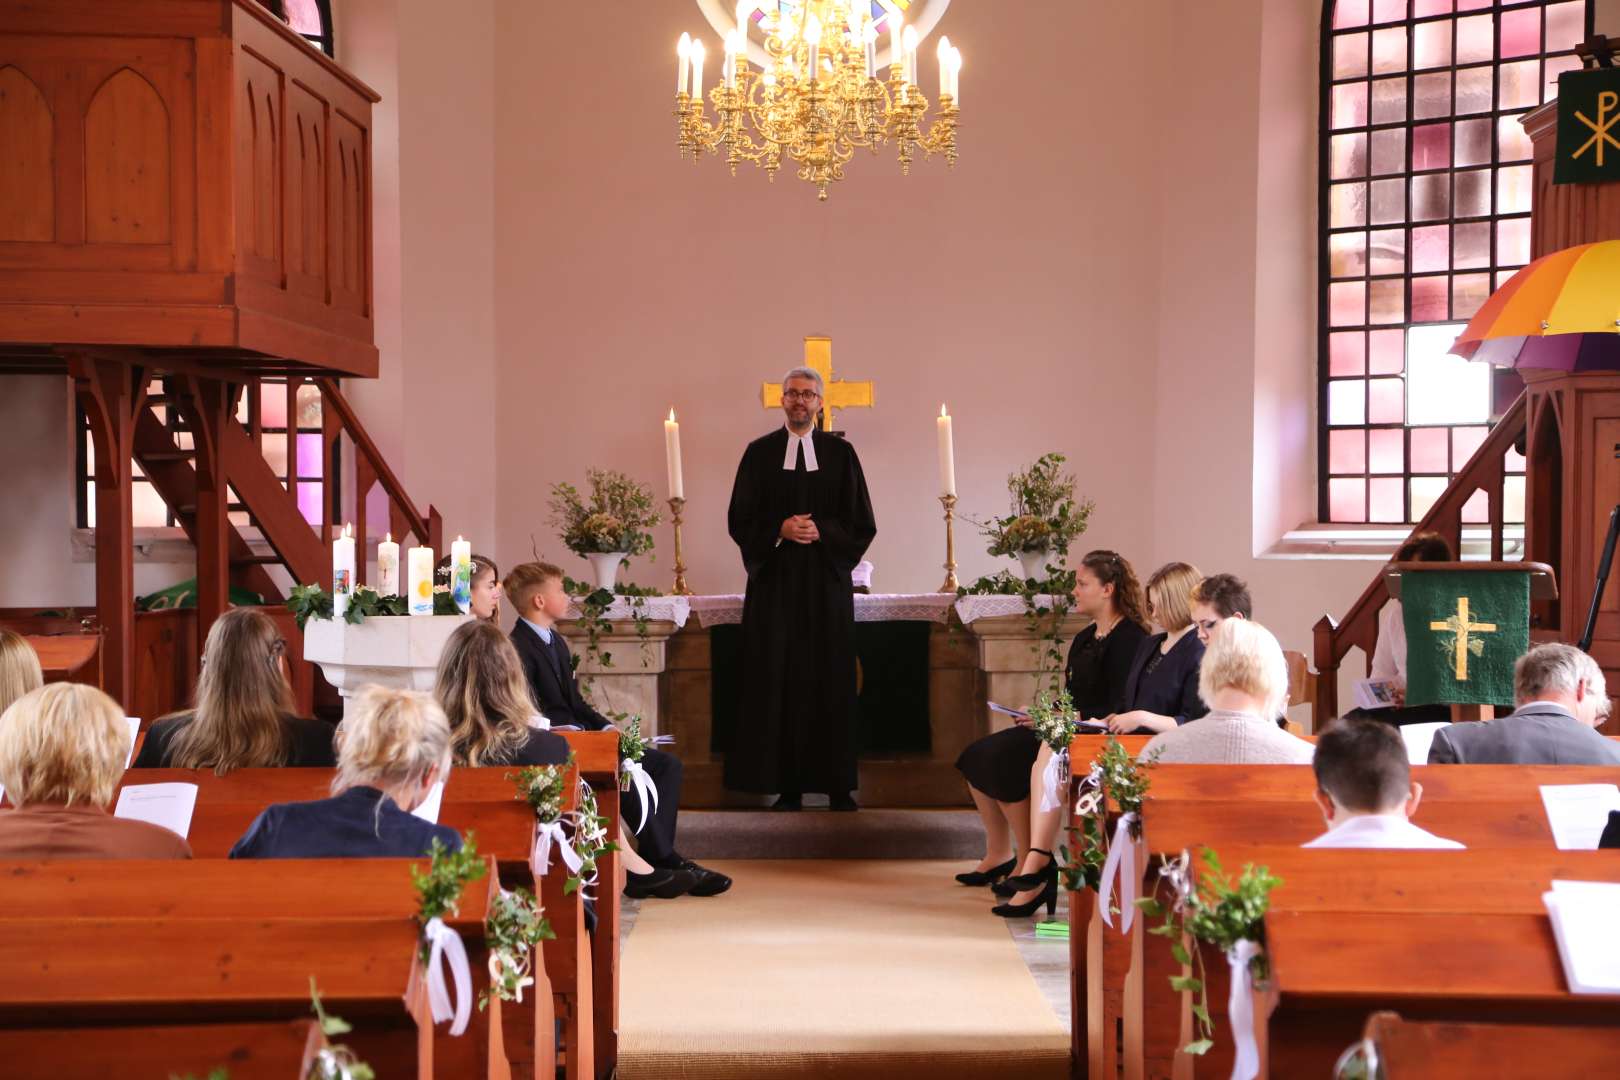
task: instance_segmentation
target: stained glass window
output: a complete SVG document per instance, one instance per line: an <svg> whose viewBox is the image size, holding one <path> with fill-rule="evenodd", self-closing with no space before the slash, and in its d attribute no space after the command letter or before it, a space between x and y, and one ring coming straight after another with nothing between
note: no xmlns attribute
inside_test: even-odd
<svg viewBox="0 0 1620 1080"><path fill-rule="evenodd" d="M1321 520L1337 523L1412 523L1428 511L1519 389L1515 379L1446 354L1457 333L1490 293L1530 258L1531 146L1518 117L1555 95L1558 74L1581 67L1572 49L1591 31L1588 0L1328 0L1322 42L1320 372L1320 508ZM1504 512L1508 522L1523 521L1523 459L1511 454ZM1487 521L1488 506L1477 496L1464 510L1464 522Z"/></svg>

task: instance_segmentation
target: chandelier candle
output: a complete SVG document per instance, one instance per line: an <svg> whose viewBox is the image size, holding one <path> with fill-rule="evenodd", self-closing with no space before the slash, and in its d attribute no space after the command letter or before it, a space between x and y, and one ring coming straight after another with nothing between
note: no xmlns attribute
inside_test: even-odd
<svg viewBox="0 0 1620 1080"><path fill-rule="evenodd" d="M335 618L342 618L347 609L355 586L356 548L351 526L345 525L342 534L333 541L333 609Z"/></svg>
<svg viewBox="0 0 1620 1080"><path fill-rule="evenodd" d="M382 596L394 596L400 594L399 583L399 544L392 541L390 532L383 542L379 543L377 551L378 582L376 591Z"/></svg>

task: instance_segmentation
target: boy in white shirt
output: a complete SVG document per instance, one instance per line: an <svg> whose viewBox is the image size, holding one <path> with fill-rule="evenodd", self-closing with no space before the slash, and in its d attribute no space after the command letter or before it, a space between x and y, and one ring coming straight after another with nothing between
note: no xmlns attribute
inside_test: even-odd
<svg viewBox="0 0 1620 1080"><path fill-rule="evenodd" d="M1322 810L1329 832L1302 846L1312 848L1463 848L1461 843L1435 836L1408 821L1421 800L1421 785L1411 780L1406 747L1399 733L1386 723L1370 720L1342 719L1329 726L1318 739L1313 764L1319 788L1314 796Z"/></svg>

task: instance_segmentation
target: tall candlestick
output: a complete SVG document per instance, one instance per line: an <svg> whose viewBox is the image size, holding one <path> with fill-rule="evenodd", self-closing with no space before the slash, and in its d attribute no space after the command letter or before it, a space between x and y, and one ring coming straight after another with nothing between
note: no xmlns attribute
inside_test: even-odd
<svg viewBox="0 0 1620 1080"><path fill-rule="evenodd" d="M377 551L378 579L377 592L382 596L399 596L399 544L392 541L390 532L383 542L379 543Z"/></svg>
<svg viewBox="0 0 1620 1080"><path fill-rule="evenodd" d="M686 596L693 594L684 577L686 567L683 560L682 537L682 513L685 503L685 498L676 496L669 499L673 532L674 562L674 580L671 591L673 595Z"/></svg>
<svg viewBox="0 0 1620 1080"><path fill-rule="evenodd" d="M666 460L669 496L672 499L684 499L684 493L679 423L675 420L675 412L671 408L669 417L664 423L666 446Z"/></svg>
<svg viewBox="0 0 1620 1080"><path fill-rule="evenodd" d="M953 421L944 404L937 420L938 458L941 489L942 494L954 497L956 493L956 484L954 470Z"/></svg>
<svg viewBox="0 0 1620 1080"><path fill-rule="evenodd" d="M433 615L434 553L432 547L418 546L408 550L408 566L409 614L414 615Z"/></svg>
<svg viewBox="0 0 1620 1080"><path fill-rule="evenodd" d="M946 575L939 591L943 593L955 593L959 587L959 583L956 572L956 562L954 556L954 508L958 498L953 494L944 494L939 497L944 509L946 536L946 560L944 564Z"/></svg>
<svg viewBox="0 0 1620 1080"><path fill-rule="evenodd" d="M458 535L457 539L451 544L451 592L453 598L462 612L467 614L470 610L470 588L472 573L471 544Z"/></svg>
<svg viewBox="0 0 1620 1080"><path fill-rule="evenodd" d="M342 618L349 604L355 583L356 549L351 527L345 524L343 533L333 541L333 606L334 618Z"/></svg>

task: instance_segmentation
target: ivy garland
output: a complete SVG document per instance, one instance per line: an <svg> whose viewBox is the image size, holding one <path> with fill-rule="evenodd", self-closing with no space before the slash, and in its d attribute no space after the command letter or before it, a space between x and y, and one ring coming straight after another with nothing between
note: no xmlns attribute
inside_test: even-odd
<svg viewBox="0 0 1620 1080"><path fill-rule="evenodd" d="M1109 735L1103 749L1093 761L1090 774L1081 780L1074 815L1081 820L1078 827L1071 823L1066 828L1069 843L1058 848L1058 866L1065 888L1076 892L1082 887L1095 891L1099 888L1102 869L1107 860L1109 841L1105 818L1108 808L1135 815L1129 828L1133 840L1141 837L1141 809L1151 785L1150 771L1156 766L1161 750L1138 762L1113 735Z"/></svg>
<svg viewBox="0 0 1620 1080"><path fill-rule="evenodd" d="M486 935L489 951L490 988L480 995L478 1003L480 1010L486 1008L491 998L521 1002L523 988L535 984L531 974L533 949L543 941L555 939L556 935L543 913L543 908L533 894L522 888L498 891L486 923Z"/></svg>

